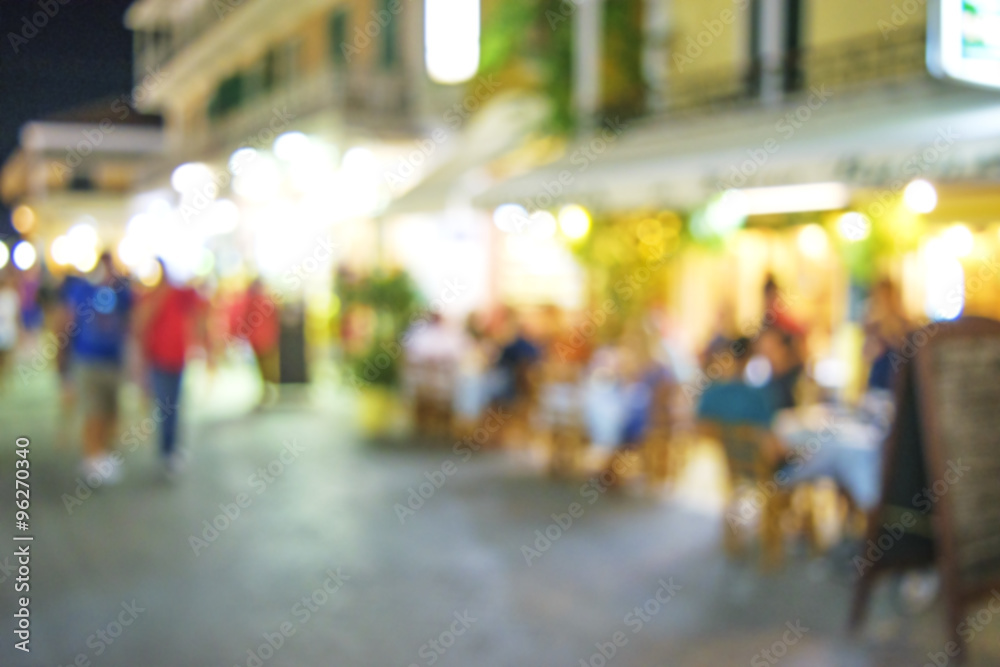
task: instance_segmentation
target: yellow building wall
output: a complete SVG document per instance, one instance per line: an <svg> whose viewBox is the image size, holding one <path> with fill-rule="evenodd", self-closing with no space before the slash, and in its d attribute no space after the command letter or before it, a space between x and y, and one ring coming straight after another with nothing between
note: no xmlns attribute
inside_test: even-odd
<svg viewBox="0 0 1000 667"><path fill-rule="evenodd" d="M325 12L317 14L298 30L298 36L301 40L302 46L300 53L300 67L302 75L309 75L321 70L330 59L330 12Z"/></svg>
<svg viewBox="0 0 1000 667"><path fill-rule="evenodd" d="M750 4L741 0L701 0L697 2L674 2L671 10L670 71L673 78L696 76L706 70L718 70L744 62L748 39L750 15L749 10Z"/></svg>
<svg viewBox="0 0 1000 667"><path fill-rule="evenodd" d="M819 46L872 35L877 35L889 38L898 32L895 28L902 30L918 29L926 24L926 0L844 0L833 2L822 0L811 0L806 6L806 39L809 44Z"/></svg>

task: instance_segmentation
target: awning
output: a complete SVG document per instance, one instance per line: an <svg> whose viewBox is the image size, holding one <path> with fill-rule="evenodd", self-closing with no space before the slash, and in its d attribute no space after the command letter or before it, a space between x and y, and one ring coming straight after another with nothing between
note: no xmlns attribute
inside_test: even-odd
<svg viewBox="0 0 1000 667"><path fill-rule="evenodd" d="M520 94L499 95L481 110L472 116L467 126L459 132L450 132L440 128L415 149L410 163L437 160L428 175L390 204L384 216L438 212L456 204L469 204L474 196L493 185L486 168L491 162L520 146L530 134L539 128L547 113L547 105L541 97Z"/></svg>
<svg viewBox="0 0 1000 667"><path fill-rule="evenodd" d="M711 195L724 189L837 181L864 187L883 187L920 176L945 181L1000 181L1000 95L993 91L964 88L927 79L903 85L845 92L817 87L781 105L685 119L642 119L618 130L610 126L571 147L564 158L538 170L503 182L476 198L473 204L488 209L513 201L535 210L575 201L596 210L618 210L644 207L687 209L703 203Z"/></svg>

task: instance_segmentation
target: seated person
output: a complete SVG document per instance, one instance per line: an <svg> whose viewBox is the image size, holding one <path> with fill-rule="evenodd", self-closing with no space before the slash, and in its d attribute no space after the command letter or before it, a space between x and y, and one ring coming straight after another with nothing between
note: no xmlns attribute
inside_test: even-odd
<svg viewBox="0 0 1000 667"><path fill-rule="evenodd" d="M512 328L513 330L509 340L502 348L495 365L500 377L500 387L498 393L497 400L502 403L508 403L520 398L525 398L527 377L531 369L539 361L541 354L538 346L529 339L523 325L515 321Z"/></svg>
<svg viewBox="0 0 1000 667"><path fill-rule="evenodd" d="M746 383L743 378L747 363L750 358L750 339L740 338L734 342L731 348L735 361L729 369L729 373L705 389L701 396L697 410L698 419L726 424L749 424L768 429L777 410L771 393L764 388L754 387Z"/></svg>
<svg viewBox="0 0 1000 667"><path fill-rule="evenodd" d="M795 340L792 336L776 328L771 328L762 332L758 345L760 352L770 363L772 374L766 388L771 394L771 400L776 410L793 408L796 404L796 388L804 368Z"/></svg>

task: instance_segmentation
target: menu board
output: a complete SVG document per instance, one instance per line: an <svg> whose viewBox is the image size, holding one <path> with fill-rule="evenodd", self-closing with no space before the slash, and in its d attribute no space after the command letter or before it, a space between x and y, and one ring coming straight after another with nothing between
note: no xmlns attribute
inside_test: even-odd
<svg viewBox="0 0 1000 667"><path fill-rule="evenodd" d="M926 373L934 381L927 389L927 402L934 402L937 420L933 424L938 473L941 477L938 485L949 497L949 526L954 545L957 573L962 586L988 585L992 582L1000 582L1000 337L954 336L933 345L929 352Z"/></svg>
<svg viewBox="0 0 1000 667"><path fill-rule="evenodd" d="M899 369L896 418L885 448L881 502L869 519L869 544L885 545L884 555L859 580L850 621L855 628L861 624L871 591L873 573L936 564L942 578L950 638L962 650L966 644L959 631L968 606L1000 586L1000 322L978 318L965 318L956 322L938 323L910 337L923 342L915 357ZM904 522L908 530L898 530Z"/></svg>

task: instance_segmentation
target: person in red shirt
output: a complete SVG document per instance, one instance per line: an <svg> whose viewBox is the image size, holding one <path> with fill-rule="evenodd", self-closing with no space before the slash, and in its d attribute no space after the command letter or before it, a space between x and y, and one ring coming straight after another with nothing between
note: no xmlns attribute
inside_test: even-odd
<svg viewBox="0 0 1000 667"><path fill-rule="evenodd" d="M268 294L261 279L255 279L248 287L244 296L236 305L232 313L231 328L234 335L247 341L252 349L263 381L264 390L257 408L259 409L274 403L278 397L278 384L280 380L280 364L279 349L280 333L279 306L275 298Z"/></svg>
<svg viewBox="0 0 1000 667"><path fill-rule="evenodd" d="M166 269L161 262L164 277L142 300L136 314L136 326L149 368L156 406L154 412L160 433L160 451L165 471L169 474L177 472L179 465L177 446L177 431L181 384L188 348L194 339L206 341L206 303L193 288L175 286L168 281Z"/></svg>

